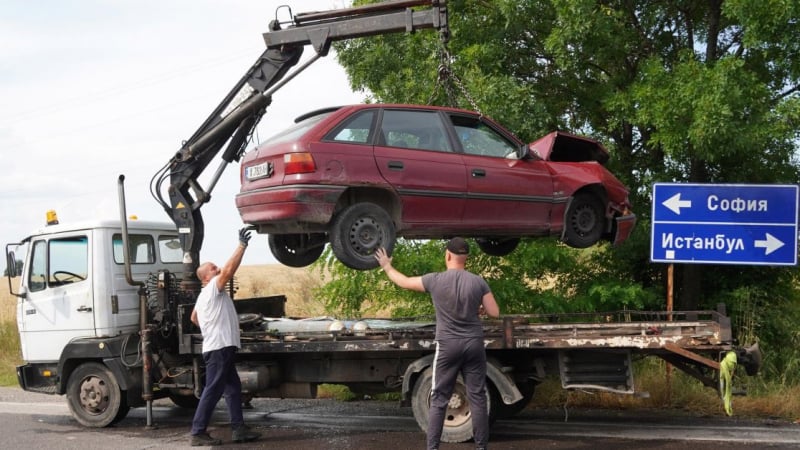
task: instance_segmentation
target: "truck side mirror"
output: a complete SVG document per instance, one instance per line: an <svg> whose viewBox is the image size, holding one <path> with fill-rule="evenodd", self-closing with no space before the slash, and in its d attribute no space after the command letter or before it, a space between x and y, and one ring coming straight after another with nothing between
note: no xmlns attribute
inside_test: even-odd
<svg viewBox="0 0 800 450"><path fill-rule="evenodd" d="M20 275L17 270L16 258L14 252L6 252L7 262L6 260L7 269L6 269L9 279Z"/></svg>

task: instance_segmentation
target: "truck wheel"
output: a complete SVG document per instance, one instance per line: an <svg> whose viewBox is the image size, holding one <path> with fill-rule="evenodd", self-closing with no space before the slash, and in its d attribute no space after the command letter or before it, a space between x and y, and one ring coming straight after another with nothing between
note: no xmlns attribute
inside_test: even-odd
<svg viewBox="0 0 800 450"><path fill-rule="evenodd" d="M507 255L514 251L520 242L520 238L510 238L506 239L498 238L477 238L476 241L482 252L488 255L500 257Z"/></svg>
<svg viewBox="0 0 800 450"><path fill-rule="evenodd" d="M494 415L490 416L493 420L509 418L514 416L521 412L531 402L535 389L535 383L532 382L516 384L522 395L522 399L515 403L508 405L503 402L496 387L490 383L489 387L492 398L492 402Z"/></svg>
<svg viewBox="0 0 800 450"><path fill-rule="evenodd" d="M199 399L192 394L186 395L182 394L170 393L169 396L170 400L177 406L181 408L188 409L196 409L199 404Z"/></svg>
<svg viewBox="0 0 800 450"><path fill-rule="evenodd" d="M575 196L571 202L566 216L564 225L565 229L564 238L564 242L571 247L576 248L586 248L598 242L602 236L604 221L605 221L603 204L594 196L583 193Z"/></svg>
<svg viewBox="0 0 800 450"><path fill-rule="evenodd" d="M304 245L304 235L296 234L269 234L268 239L269 247L274 257L281 263L290 267L305 267L316 261L320 256L324 249L324 240L321 245L311 246Z"/></svg>
<svg viewBox="0 0 800 450"><path fill-rule="evenodd" d="M333 253L345 266L358 270L366 270L376 268L378 263L374 256L375 251L382 246L391 254L396 238L394 224L386 211L376 204L363 202L351 205L342 210L334 219L330 233L330 240Z"/></svg>
<svg viewBox="0 0 800 450"><path fill-rule="evenodd" d="M121 420L127 415L129 408L123 392L121 391L118 383L111 371L105 366L99 363L89 362L81 365L73 371L69 378L66 395L68 405L74 418L84 426L98 428L108 426Z"/></svg>
<svg viewBox="0 0 800 450"><path fill-rule="evenodd" d="M453 443L464 442L473 438L472 422L466 390L463 380L459 374L446 413L442 432L441 441ZM422 431L427 432L430 400L432 385L432 368L428 367L418 378L412 392L412 408L413 414ZM487 405L490 411L492 410L491 404L492 400L487 391ZM487 390L490 383L487 379Z"/></svg>

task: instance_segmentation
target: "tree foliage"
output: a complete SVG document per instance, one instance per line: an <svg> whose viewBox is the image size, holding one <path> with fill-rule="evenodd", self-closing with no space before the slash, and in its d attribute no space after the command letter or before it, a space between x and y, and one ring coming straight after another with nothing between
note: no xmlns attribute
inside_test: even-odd
<svg viewBox="0 0 800 450"><path fill-rule="evenodd" d="M800 3L792 0L713 0L705 1L679 0L449 0L451 34L447 61L465 88L455 102L468 109L477 108L529 141L555 129L590 135L605 143L613 155L608 167L629 187L639 222L633 238L618 249L602 246L586 251L567 249L551 241L528 241L507 258L476 257L471 263L488 275L505 311L519 311L659 307L666 290L666 266L649 263L651 188L653 182L746 183L797 183L800 115ZM675 309L713 308L719 302L731 303L733 314L754 316L751 329L738 331L778 347L781 341L798 342L787 330L797 329L800 298L795 269L745 266L677 265L675 269ZM369 93L370 101L449 104L447 80L436 81L443 48L436 33L421 32L411 35L387 35L337 43L338 60L347 70L353 88ZM398 247L395 262L408 272L419 274L433 266L422 259L438 257L426 244L409 243ZM358 292L387 305L403 297L375 274L347 274L354 282L378 282L381 293ZM775 374L791 365L792 358L772 363ZM417 298L400 301L407 310L422 301Z"/></svg>

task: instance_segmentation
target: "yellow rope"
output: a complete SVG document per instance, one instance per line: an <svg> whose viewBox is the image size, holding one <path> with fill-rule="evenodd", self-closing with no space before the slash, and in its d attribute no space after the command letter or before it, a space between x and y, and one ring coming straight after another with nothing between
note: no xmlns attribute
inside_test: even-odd
<svg viewBox="0 0 800 450"><path fill-rule="evenodd" d="M720 394L722 398L725 411L728 416L732 416L732 380L737 364L737 357L735 352L731 351L726 354L720 364L719 382L720 384Z"/></svg>

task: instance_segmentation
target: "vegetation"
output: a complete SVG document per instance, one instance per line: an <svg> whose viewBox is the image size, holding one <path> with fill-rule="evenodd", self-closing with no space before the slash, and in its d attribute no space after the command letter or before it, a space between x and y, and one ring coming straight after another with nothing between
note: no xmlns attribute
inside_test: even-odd
<svg viewBox="0 0 800 450"><path fill-rule="evenodd" d="M590 135L605 143L612 153L610 169L628 185L639 221L632 240L617 248L601 246L585 251L567 249L553 242L528 241L506 258L474 257L471 268L486 275L506 312L590 311L623 308L662 309L666 291L666 266L649 263L651 185L655 182L797 184L800 173L797 157L800 117L800 31L800 3L785 0L755 3L744 0L682 1L515 0L449 0L451 36L445 55L436 33L379 36L337 44L338 59L348 72L353 88L367 92L368 101L450 104L481 110L529 141L555 129ZM761 377L776 386L795 386L800 378L800 290L796 268L682 264L675 267L675 310L714 309L718 303L726 304L741 343L759 342L767 357ZM429 314L432 310L422 296L396 291L376 272L354 273L329 260L322 262L334 279L320 291L329 308L349 314L390 306L395 315ZM440 243L400 242L395 251L395 265L411 275L441 268ZM443 60L466 86L462 92L454 79L436 80Z"/></svg>

